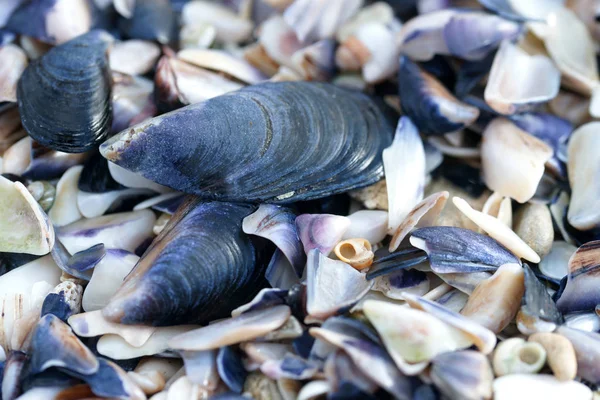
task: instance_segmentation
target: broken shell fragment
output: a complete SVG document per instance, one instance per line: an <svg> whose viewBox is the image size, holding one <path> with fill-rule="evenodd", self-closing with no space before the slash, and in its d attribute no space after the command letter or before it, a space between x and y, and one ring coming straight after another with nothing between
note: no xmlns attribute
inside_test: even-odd
<svg viewBox="0 0 600 400"><path fill-rule="evenodd" d="M314 248L325 255L329 255L339 241L350 226L351 222L349 218L341 216L329 214L303 214L295 218L295 222L299 237L303 244L304 250L307 256Z"/></svg>
<svg viewBox="0 0 600 400"><path fill-rule="evenodd" d="M496 218L495 218L473 209L466 201L458 197L454 197L453 202L456 207L481 228L489 234L493 238L503 245L517 256L536 263L540 262L540 257L512 230Z"/></svg>
<svg viewBox="0 0 600 400"><path fill-rule="evenodd" d="M600 298L597 289L597 281L600 271L600 266L597 261L600 254L600 241L592 241L584 244L572 255L569 261L569 271L567 283L565 288L557 302L557 306L560 311L564 313L591 311L600 303Z"/></svg>
<svg viewBox="0 0 600 400"><path fill-rule="evenodd" d="M109 54L109 62L111 70L130 75L143 75L150 71L154 66L160 55L160 48L153 42L134 39L115 43L112 48Z"/></svg>
<svg viewBox="0 0 600 400"><path fill-rule="evenodd" d="M575 351L577 362L577 375L591 383L597 385L600 381L600 369L599 365L600 355L600 335L596 332L587 332L577 329L570 328L566 326L561 326L557 329L556 333L561 335L568 339L572 345Z"/></svg>
<svg viewBox="0 0 600 400"><path fill-rule="evenodd" d="M17 102L17 83L22 73L25 69L28 63L26 54L21 48L13 44L8 44L0 48L0 102Z"/></svg>
<svg viewBox="0 0 600 400"><path fill-rule="evenodd" d="M507 115L528 110L555 97L558 92L560 84L560 73L548 57L541 55L531 55L512 43L505 41L501 45L494 59L484 94L486 103L496 111L502 114Z"/></svg>
<svg viewBox="0 0 600 400"><path fill-rule="evenodd" d="M485 271L492 271L505 264L520 264L519 259L494 239L467 229L448 227L436 226L421 228L413 231L410 238L410 243L417 248L426 251L433 271L437 273L459 273Z"/></svg>
<svg viewBox="0 0 600 400"><path fill-rule="evenodd" d="M553 333L535 333L528 338L528 341L538 343L542 345L546 351L548 364L552 370L557 379L561 381L569 381L575 379L577 372L577 362L575 352L573 346L569 340L563 336Z"/></svg>
<svg viewBox="0 0 600 400"><path fill-rule="evenodd" d="M478 352L469 350L444 353L436 356L431 362L432 366L431 371L431 379L440 391L450 398L459 398L467 400L474 400L491 398L492 392L493 372L487 357Z"/></svg>
<svg viewBox="0 0 600 400"><path fill-rule="evenodd" d="M479 110L458 100L432 75L424 71L415 63L403 55L400 59L399 82L399 93L402 110L412 121L421 132L429 134L439 135L459 130L473 123L479 117Z"/></svg>
<svg viewBox="0 0 600 400"><path fill-rule="evenodd" d="M553 241L550 252L543 258L539 265L539 268L542 273L549 278L559 281L569 273L569 260L578 248L564 241Z"/></svg>
<svg viewBox="0 0 600 400"><path fill-rule="evenodd" d="M544 365L546 361L546 352L543 346L536 342L525 342L525 340L520 338L510 338L499 343L494 353L493 360L494 373L498 376L502 376L512 374L537 373Z"/></svg>
<svg viewBox="0 0 600 400"><path fill-rule="evenodd" d="M266 80L266 77L259 71L247 63L245 60L239 59L223 51L211 49L199 49L186 49L182 50L177 53L178 58L193 65L229 75L243 82L250 84L256 84Z"/></svg>
<svg viewBox="0 0 600 400"><path fill-rule="evenodd" d="M13 182L0 176L0 214L0 251L4 252L23 253L38 255L48 254L54 245L55 237L54 229L47 216L28 190L19 182Z"/></svg>
<svg viewBox="0 0 600 400"><path fill-rule="evenodd" d="M388 195L388 228L390 232L395 232L412 208L423 199L423 192L425 184L425 155L422 141L416 127L410 118L402 116L399 120L392 145L384 150L382 154Z"/></svg>
<svg viewBox="0 0 600 400"><path fill-rule="evenodd" d="M465 307L461 310L461 314L481 324L495 333L501 332L514 318L519 310L524 292L524 277L523 268L517 264L505 264L499 268L490 278L480 283L475 289L471 295Z"/></svg>
<svg viewBox="0 0 600 400"><path fill-rule="evenodd" d="M554 231L552 223L552 218L549 210L547 206L543 204L527 203L519 208L515 214L513 230L534 252L540 256L542 261L551 250L552 245L554 238Z"/></svg>
<svg viewBox="0 0 600 400"><path fill-rule="evenodd" d="M484 180L489 188L502 195L510 197L521 203L525 203L534 195L544 171L544 165L553 155L552 149L547 144L523 131L507 119L495 118L485 129L481 146L482 171Z"/></svg>
<svg viewBox="0 0 600 400"><path fill-rule="evenodd" d="M251 34L254 26L251 20L244 18L233 11L223 4L216 3L208 1L195 1L191 2L186 2L182 10L181 19L184 26L193 26L205 23L211 24L216 30L216 37L219 42L224 43L239 43L247 39Z"/></svg>
<svg viewBox="0 0 600 400"><path fill-rule="evenodd" d="M595 178L600 160L594 150L600 143L598 133L600 126L600 122L591 122L580 127L573 132L569 141L568 150L568 168L569 182L572 188L567 217L570 224L578 230L588 230L597 227L600 223L600 205L595 195L596 187L598 180Z"/></svg>
<svg viewBox="0 0 600 400"><path fill-rule="evenodd" d="M86 337L93 337L111 334L117 335L123 338L126 342L135 347L139 347L145 344L157 328L140 325L125 325L113 323L104 318L100 310L87 312L71 316L67 321L77 336Z"/></svg>
<svg viewBox="0 0 600 400"><path fill-rule="evenodd" d="M418 227L423 227L432 226L444 208L449 195L450 194L446 191L430 194L429 196L415 206L406 216L400 225L396 229L390 242L389 248L390 252L396 251L400 244L413 228Z"/></svg>
<svg viewBox="0 0 600 400"><path fill-rule="evenodd" d="M341 239L363 238L369 241L371 245L374 245L381 242L387 234L388 220L388 214L386 211L374 210L359 210L347 216L350 220L350 226L343 235Z"/></svg>
<svg viewBox="0 0 600 400"><path fill-rule="evenodd" d="M531 268L526 264L524 264L525 284L525 293L523 297L520 313L522 322L535 330L546 331L553 331L555 327L563 322L563 318L557 306L547 290L545 285L537 278Z"/></svg>
<svg viewBox="0 0 600 400"><path fill-rule="evenodd" d="M361 270L368 267L372 264L374 255L372 251L371 244L365 239L355 238L357 239L350 239L339 242L334 249L336 256L342 261L350 265L356 269Z"/></svg>
<svg viewBox="0 0 600 400"><path fill-rule="evenodd" d="M530 393L541 398L554 399L568 398L574 400L588 400L592 399L592 391L585 385L577 381L561 382L551 375L539 374L512 374L495 379L493 385L494 400L513 400L522 398L524 393Z"/></svg>

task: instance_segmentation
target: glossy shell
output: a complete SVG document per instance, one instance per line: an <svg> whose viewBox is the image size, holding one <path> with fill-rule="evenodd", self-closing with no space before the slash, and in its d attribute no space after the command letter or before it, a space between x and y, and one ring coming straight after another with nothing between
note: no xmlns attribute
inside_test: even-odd
<svg viewBox="0 0 600 400"><path fill-rule="evenodd" d="M129 324L143 324L159 326L210 321L227 315L236 307L245 303L261 288L263 271L262 249L255 247L248 236L241 231L242 219L252 212L252 207L216 202L200 203L195 199L189 199L178 211L131 272L115 295L103 310L104 316L111 321Z"/></svg>
<svg viewBox="0 0 600 400"><path fill-rule="evenodd" d="M302 82L283 82L256 85L172 112L135 126L111 139L101 146L101 152L109 160L156 182L187 193L193 193L205 198L233 201L287 202L319 198L372 184L381 178L383 171L381 153L391 142L393 127L377 104L365 95L326 84ZM182 162L172 163L174 158Z"/></svg>
<svg viewBox="0 0 600 400"><path fill-rule="evenodd" d="M111 38L105 31L93 31L54 48L39 59L33 61L26 69L20 79L17 90L18 103L23 126L32 138L43 145L56 150L73 153L84 152L93 148L107 137L111 123L111 81L106 54Z"/></svg>

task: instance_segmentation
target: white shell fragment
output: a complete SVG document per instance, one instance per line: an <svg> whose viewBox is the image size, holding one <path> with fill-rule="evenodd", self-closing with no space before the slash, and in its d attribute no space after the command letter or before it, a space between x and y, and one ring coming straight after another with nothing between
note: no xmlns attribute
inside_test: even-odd
<svg viewBox="0 0 600 400"><path fill-rule="evenodd" d="M204 68L218 72L223 72L243 82L250 84L256 84L267 79L264 75L246 61L235 57L221 50L205 49L185 49L178 52L178 58L189 63L199 67Z"/></svg>
<svg viewBox="0 0 600 400"><path fill-rule="evenodd" d="M216 39L221 42L230 43L238 43L243 41L251 35L253 27L252 21L236 14L230 9L224 5L208 1L200 0L185 3L181 15L184 26L193 26L206 23L211 24L216 30Z"/></svg>
<svg viewBox="0 0 600 400"><path fill-rule="evenodd" d="M568 274L569 259L570 259L577 249L577 247L564 241L554 241L549 254L543 257L539 265L540 271L546 276L553 279L560 280Z"/></svg>
<svg viewBox="0 0 600 400"><path fill-rule="evenodd" d="M580 127L573 132L569 141L568 152L568 170L569 180L572 190L567 217L570 224L577 229L582 230L592 229L600 224L600 198L598 194L600 183L598 176L600 165L600 154L597 150L600 145L600 122L591 122Z"/></svg>
<svg viewBox="0 0 600 400"><path fill-rule="evenodd" d="M48 254L54 245L55 235L53 227L47 216L28 190L21 182L12 182L0 175L0 252L24 253L38 255Z"/></svg>
<svg viewBox="0 0 600 400"><path fill-rule="evenodd" d="M313 250L308 254L307 265L307 310L310 318L324 319L358 302L369 290L373 283L366 280L365 274L358 271L349 265L341 261L329 259L317 250Z"/></svg>
<svg viewBox="0 0 600 400"><path fill-rule="evenodd" d="M523 400L537 398L549 400L561 400L565 399L574 400L592 400L592 392L588 387L581 383L575 381L561 382L552 375L538 374L514 374L505 376L495 379L493 384L494 400Z"/></svg>
<svg viewBox="0 0 600 400"><path fill-rule="evenodd" d="M540 258L518 235L499 220L474 209L463 199L454 196L453 201L454 205L464 214L493 238L503 245L517 256L535 263L540 263Z"/></svg>
<svg viewBox="0 0 600 400"><path fill-rule="evenodd" d="M82 218L82 216L77 204L78 182L84 166L74 166L67 170L58 182L56 188L56 195L54 203L48 214L54 226L58 227L70 224Z"/></svg>
<svg viewBox="0 0 600 400"><path fill-rule="evenodd" d="M316 249L325 255L329 255L335 246L341 239L350 226L351 220L346 217L330 214L302 214L296 218L295 223L306 254L309 254L310 250Z"/></svg>
<svg viewBox="0 0 600 400"><path fill-rule="evenodd" d="M553 151L547 144L520 129L507 119L497 118L488 124L484 132L481 147L482 172L484 181L490 189L504 196L511 197L520 203L524 203L533 197L544 172L544 164L552 157Z"/></svg>
<svg viewBox="0 0 600 400"><path fill-rule="evenodd" d="M113 334L122 337L126 342L135 347L139 347L145 344L152 335L158 328L140 325L127 325L114 323L107 320L103 317L101 310L87 312L71 316L67 321L77 336L86 337L91 337L100 336L108 334Z"/></svg>
<svg viewBox="0 0 600 400"><path fill-rule="evenodd" d="M349 215L350 222L350 226L343 235L341 239L363 238L369 241L373 245L382 241L386 237L388 226L388 214L386 211L376 210L361 210Z"/></svg>
<svg viewBox="0 0 600 400"><path fill-rule="evenodd" d="M388 227L390 232L395 232L412 208L423 199L423 195L425 183L425 154L423 144L416 127L408 117L400 117L392 145L383 151L383 159L387 188L389 207L389 216Z"/></svg>
<svg viewBox="0 0 600 400"><path fill-rule="evenodd" d="M17 91L17 83L22 73L28 65L27 55L25 53L21 48L13 44L8 44L0 47L0 102L16 102L17 98L16 89Z"/></svg>
<svg viewBox="0 0 600 400"><path fill-rule="evenodd" d="M143 75L151 70L154 66L159 57L161 52L159 47L156 43L148 41L132 39L114 44L109 54L109 60L110 68L114 71L118 71L130 75Z"/></svg>
<svg viewBox="0 0 600 400"><path fill-rule="evenodd" d="M197 351L215 349L220 347L251 340L264 335L280 327L287 321L291 314L290 307L281 305L267 309L247 312L237 317L219 321L207 326L172 338L169 342L169 347L178 350L182 350Z"/></svg>
<svg viewBox="0 0 600 400"><path fill-rule="evenodd" d="M495 111L506 115L526 110L540 103L548 101L557 95L560 84L560 73L549 58L542 55L531 55L509 41L505 41L501 45L495 57L490 73L484 95L486 101Z"/></svg>

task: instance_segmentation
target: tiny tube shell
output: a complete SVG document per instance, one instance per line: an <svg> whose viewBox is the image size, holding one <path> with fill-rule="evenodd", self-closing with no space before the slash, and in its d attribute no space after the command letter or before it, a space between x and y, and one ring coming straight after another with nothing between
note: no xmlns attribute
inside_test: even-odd
<svg viewBox="0 0 600 400"><path fill-rule="evenodd" d="M514 318L519 310L524 292L524 277L523 268L517 264L505 264L496 271L493 276L488 279L483 281L476 287L462 311L461 314L466 316L482 325L495 333L501 332Z"/></svg>
<svg viewBox="0 0 600 400"><path fill-rule="evenodd" d="M575 379L577 372L577 363L575 351L572 344L566 337L553 333L535 333L528 338L528 342L536 342L542 345L546 351L547 355L547 361L557 379L563 381L569 381Z"/></svg>
<svg viewBox="0 0 600 400"><path fill-rule="evenodd" d="M466 201L458 197L454 197L453 202L456 207L492 237L519 257L535 263L540 263L540 257L513 231L497 219L473 209Z"/></svg>
<svg viewBox="0 0 600 400"><path fill-rule="evenodd" d="M536 373L541 370L546 361L546 352L543 346L536 342L526 342L521 338L510 338L498 344L493 356L493 365L494 371L497 376L502 376L511 374Z"/></svg>
<svg viewBox="0 0 600 400"><path fill-rule="evenodd" d="M524 203L533 197L544 172L544 165L553 155L552 148L537 138L523 131L507 119L496 118L484 130L481 148L482 170L483 178L488 187L502 195L510 197L516 200L520 203Z"/></svg>
<svg viewBox="0 0 600 400"><path fill-rule="evenodd" d="M349 264L357 270L361 270L368 267L372 264L374 256L371 246L368 240L360 238L355 238L342 241L337 244L334 250L337 257L342 261Z"/></svg>

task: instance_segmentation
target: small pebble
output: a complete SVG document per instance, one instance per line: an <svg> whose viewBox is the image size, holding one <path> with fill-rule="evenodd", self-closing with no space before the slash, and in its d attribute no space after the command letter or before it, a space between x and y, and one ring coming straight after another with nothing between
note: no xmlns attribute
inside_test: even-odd
<svg viewBox="0 0 600 400"><path fill-rule="evenodd" d="M514 232L542 258L550 252L554 238L554 230L551 215L546 205L533 203L527 203L520 207L514 215Z"/></svg>

